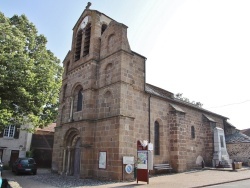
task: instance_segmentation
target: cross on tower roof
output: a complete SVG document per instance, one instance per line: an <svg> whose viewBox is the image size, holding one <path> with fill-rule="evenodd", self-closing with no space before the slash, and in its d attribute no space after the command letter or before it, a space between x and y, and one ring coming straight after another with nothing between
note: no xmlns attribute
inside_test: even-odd
<svg viewBox="0 0 250 188"><path fill-rule="evenodd" d="M89 9L90 5L91 7L91 2L88 2L86 7L84 8Z"/></svg>

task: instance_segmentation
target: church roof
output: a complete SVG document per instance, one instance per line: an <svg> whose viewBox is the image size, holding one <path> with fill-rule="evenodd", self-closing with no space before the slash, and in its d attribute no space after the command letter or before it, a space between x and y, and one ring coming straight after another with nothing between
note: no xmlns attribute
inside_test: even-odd
<svg viewBox="0 0 250 188"><path fill-rule="evenodd" d="M151 94L154 95L164 98L173 98L174 96L174 94L170 92L157 87L150 84L146 84L145 86L145 90L146 92Z"/></svg>
<svg viewBox="0 0 250 188"><path fill-rule="evenodd" d="M103 13L97 10L88 9L84 9L84 10L78 19L78 20L74 26L73 29L77 26L78 21L79 22L86 11L93 12L95 12L101 14L114 21L115 21L115 20Z"/></svg>
<svg viewBox="0 0 250 188"><path fill-rule="evenodd" d="M174 94L168 91L152 85L147 83L145 85L145 92L150 94L156 96L169 100L175 103L184 105L190 107L198 109L204 112L206 112L210 114L215 114L213 115L219 116L223 118L228 119L227 117L223 116L207 110L194 104L180 100L180 99L174 97ZM213 121L211 122L216 122L212 119Z"/></svg>
<svg viewBox="0 0 250 188"><path fill-rule="evenodd" d="M241 130L241 133L246 134L244 135L250 136L250 128L248 129Z"/></svg>
<svg viewBox="0 0 250 188"><path fill-rule="evenodd" d="M229 135L226 135L225 138L227 144L234 143L250 143L250 137L238 131L234 133Z"/></svg>

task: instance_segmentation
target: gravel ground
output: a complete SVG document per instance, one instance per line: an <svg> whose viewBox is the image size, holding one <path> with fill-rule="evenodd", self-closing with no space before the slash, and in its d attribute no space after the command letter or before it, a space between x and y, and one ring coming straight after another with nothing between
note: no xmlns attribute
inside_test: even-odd
<svg viewBox="0 0 250 188"><path fill-rule="evenodd" d="M64 176L49 172L51 171L47 169L39 169L37 175L26 176L26 178L29 178L35 181L37 181L56 187L60 187L64 188L73 187L92 186L104 185L106 184L115 183L115 181L103 181L91 179L80 179L73 176Z"/></svg>
<svg viewBox="0 0 250 188"><path fill-rule="evenodd" d="M63 188L68 188L75 187L73 188L90 187L101 186L107 187L111 186L111 185L116 187L115 184L120 185L118 184L122 182L116 181L110 181L91 179L80 179L73 176L65 176L59 175L55 173L51 173L50 169L42 169L38 168L37 175L25 174L19 175L17 176L14 174L9 170L4 173L5 174L5 178L7 178L12 184L17 182L21 186L13 186L19 188L21 187L26 188L54 188L58 187ZM160 174L156 175L153 176L151 174L150 177L165 176L166 176L166 174ZM122 183L131 183L131 181L126 181ZM171 173L167 175L169 175L173 174Z"/></svg>

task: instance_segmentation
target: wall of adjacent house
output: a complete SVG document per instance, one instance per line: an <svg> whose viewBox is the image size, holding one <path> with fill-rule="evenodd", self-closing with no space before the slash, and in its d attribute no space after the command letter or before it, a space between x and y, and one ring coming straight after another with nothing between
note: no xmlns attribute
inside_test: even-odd
<svg viewBox="0 0 250 188"><path fill-rule="evenodd" d="M54 134L53 132L37 131L32 136L31 147L33 151L33 157L39 167L51 167L52 156L52 152L54 139Z"/></svg>
<svg viewBox="0 0 250 188"><path fill-rule="evenodd" d="M6 149L3 149L3 153L2 160L4 163L4 165L9 165L9 163L11 155L11 151L14 150L19 151L19 156L26 155L26 151L28 151L30 150L30 146L31 142L32 133L28 133L27 131L21 130L20 131L19 138L15 139L16 138L10 138L4 137L0 138L0 146Z"/></svg>
<svg viewBox="0 0 250 188"><path fill-rule="evenodd" d="M243 162L243 165L247 165L249 160L250 160L250 143L233 143L231 144L227 144L227 150L230 157L230 159L234 160L238 162Z"/></svg>

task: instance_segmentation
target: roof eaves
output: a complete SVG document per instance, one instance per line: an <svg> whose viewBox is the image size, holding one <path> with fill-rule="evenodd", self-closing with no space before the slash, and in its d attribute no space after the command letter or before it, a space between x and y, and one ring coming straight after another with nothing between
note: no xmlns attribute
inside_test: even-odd
<svg viewBox="0 0 250 188"><path fill-rule="evenodd" d="M175 111L183 113L187 113L178 106L174 104L170 104L170 106L172 106L175 110Z"/></svg>
<svg viewBox="0 0 250 188"><path fill-rule="evenodd" d="M131 52L145 59L146 60L148 59L144 56L136 52L131 50Z"/></svg>
<svg viewBox="0 0 250 188"><path fill-rule="evenodd" d="M209 116L205 114L202 115L208 120L208 121L216 123L216 121L212 118Z"/></svg>

